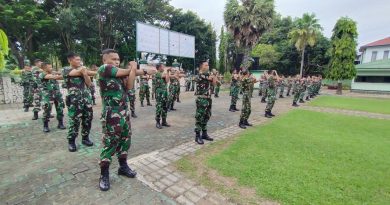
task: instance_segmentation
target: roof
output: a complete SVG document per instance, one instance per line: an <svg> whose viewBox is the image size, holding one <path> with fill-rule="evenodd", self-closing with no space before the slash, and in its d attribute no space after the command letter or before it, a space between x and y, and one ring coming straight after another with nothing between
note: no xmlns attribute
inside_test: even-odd
<svg viewBox="0 0 390 205"><path fill-rule="evenodd" d="M389 45L390 45L390 37L389 37L373 42L360 47L360 49L359 49L361 52L368 47L382 46Z"/></svg>

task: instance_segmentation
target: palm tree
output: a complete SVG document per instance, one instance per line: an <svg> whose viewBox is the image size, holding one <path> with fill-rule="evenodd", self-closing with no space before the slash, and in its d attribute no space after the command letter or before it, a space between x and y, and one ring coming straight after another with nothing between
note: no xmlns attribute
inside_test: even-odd
<svg viewBox="0 0 390 205"><path fill-rule="evenodd" d="M240 2L236 0L228 0L225 8L224 17L225 23L228 30L232 35L235 41L237 46L243 50L244 57L243 61L242 66L246 68L250 66L250 54L253 47L258 43L259 39L264 32L271 26L274 12L274 0L240 0Z"/></svg>
<svg viewBox="0 0 390 205"><path fill-rule="evenodd" d="M296 20L296 27L289 32L290 41L294 43L297 50L301 52L301 60L300 75L302 76L303 73L304 57L305 50L308 45L312 47L316 44L317 38L319 34L322 30L322 28L318 22L318 19L316 19L315 14L309 14L307 13L303 14L302 18Z"/></svg>

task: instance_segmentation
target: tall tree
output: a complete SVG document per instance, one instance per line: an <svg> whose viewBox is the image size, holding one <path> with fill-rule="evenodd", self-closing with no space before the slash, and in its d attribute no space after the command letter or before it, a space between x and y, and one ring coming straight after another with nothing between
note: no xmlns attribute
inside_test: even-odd
<svg viewBox="0 0 390 205"><path fill-rule="evenodd" d="M347 17L341 17L337 22L333 30L333 33L331 38L330 61L329 67L330 69L328 77L333 80L338 80L338 85L337 94L342 94L342 80L351 79L356 76L356 70L354 62L356 55L356 50L358 33L357 30L356 22L351 19Z"/></svg>
<svg viewBox="0 0 390 205"><path fill-rule="evenodd" d="M280 54L278 53L273 45L265 44L259 44L255 46L255 47L252 51L252 56L255 57L259 57L260 61L259 63L262 68L267 70L274 69L275 69L276 64L279 60L280 58Z"/></svg>
<svg viewBox="0 0 390 205"><path fill-rule="evenodd" d="M310 14L306 13L304 14L303 14L302 18L296 20L296 24L294 29L290 31L289 35L291 39L298 51L301 51L301 61L300 74L302 77L303 73L304 61L306 47L309 45L310 46L314 46L316 42L317 38L319 34L322 29L315 16L315 14Z"/></svg>
<svg viewBox="0 0 390 205"><path fill-rule="evenodd" d="M243 60L242 67L248 68L250 65L250 53L252 49L258 42L261 35L269 29L271 25L274 12L274 0L240 0L240 4L237 0L229 0L226 5L224 13L224 17L225 23L228 29L232 34L237 45L237 46L241 48L243 52Z"/></svg>
<svg viewBox="0 0 390 205"><path fill-rule="evenodd" d="M219 51L219 69L218 69L220 73L224 73L226 70L226 66L227 44L227 36L226 36L224 31L224 27L222 25L220 35L219 40L220 38Z"/></svg>

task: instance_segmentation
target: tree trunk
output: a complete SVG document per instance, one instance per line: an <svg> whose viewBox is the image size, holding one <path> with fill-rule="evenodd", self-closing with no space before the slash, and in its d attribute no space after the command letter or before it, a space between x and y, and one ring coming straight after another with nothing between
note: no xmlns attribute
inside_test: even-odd
<svg viewBox="0 0 390 205"><path fill-rule="evenodd" d="M339 80L337 84L337 89L336 94L338 95L342 95L342 81Z"/></svg>
<svg viewBox="0 0 390 205"><path fill-rule="evenodd" d="M251 49L249 48L245 48L244 51L243 56L243 60L240 66L243 68L248 69L249 69L250 65L251 65L250 54Z"/></svg>
<svg viewBox="0 0 390 205"><path fill-rule="evenodd" d="M301 63L300 72L300 76L303 77L303 73L304 59L305 47L303 47L301 55Z"/></svg>

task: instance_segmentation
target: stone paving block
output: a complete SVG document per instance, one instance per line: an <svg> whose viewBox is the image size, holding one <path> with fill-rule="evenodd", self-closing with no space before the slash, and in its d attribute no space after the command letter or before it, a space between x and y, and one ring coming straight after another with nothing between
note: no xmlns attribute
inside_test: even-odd
<svg viewBox="0 0 390 205"><path fill-rule="evenodd" d="M176 199L180 204L185 205L195 205L195 203L190 200L186 197L182 195L181 195Z"/></svg>
<svg viewBox="0 0 390 205"><path fill-rule="evenodd" d="M207 195L207 191L206 189L199 186L197 186L190 189L190 191L191 191L195 194L201 198L203 198Z"/></svg>
<svg viewBox="0 0 390 205"><path fill-rule="evenodd" d="M171 186L176 182L169 180L169 179L165 177L166 178L164 178L159 181L167 186Z"/></svg>
<svg viewBox="0 0 390 205"><path fill-rule="evenodd" d="M184 196L189 199L189 200L195 204L201 199L201 197L195 194L195 193L191 191L188 191L184 193Z"/></svg>

